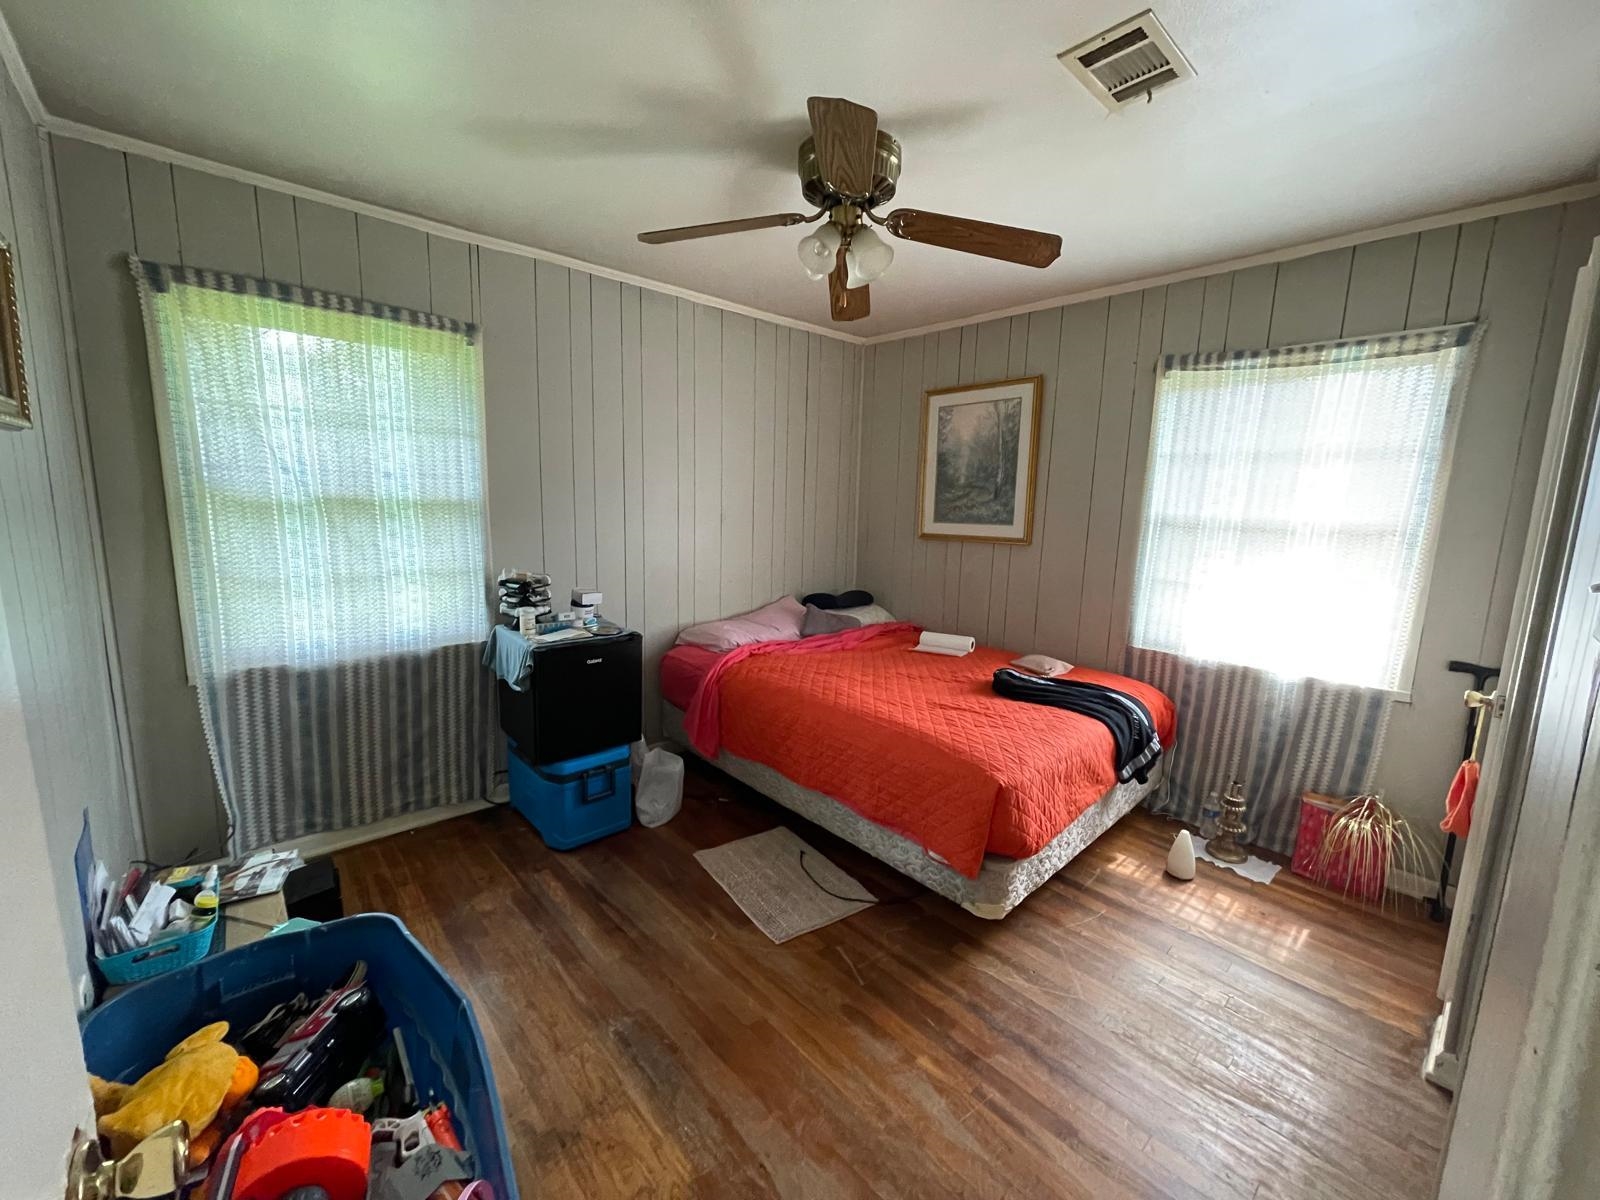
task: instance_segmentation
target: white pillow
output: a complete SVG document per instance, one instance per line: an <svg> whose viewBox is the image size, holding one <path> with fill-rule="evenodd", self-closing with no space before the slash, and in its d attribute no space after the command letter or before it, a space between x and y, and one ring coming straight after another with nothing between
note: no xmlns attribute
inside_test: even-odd
<svg viewBox="0 0 1600 1200"><path fill-rule="evenodd" d="M830 610L833 614L853 618L862 626L893 622L897 619L879 604L869 604L856 607Z"/></svg>
<svg viewBox="0 0 1600 1200"><path fill-rule="evenodd" d="M1072 664L1041 654L1031 654L1012 661L1010 665L1022 671L1049 678L1065 675L1072 669Z"/></svg>
<svg viewBox="0 0 1600 1200"><path fill-rule="evenodd" d="M793 596L784 596L752 612L686 627L677 637L677 644L698 645L722 654L742 645L768 641L791 641L800 639L805 609Z"/></svg>

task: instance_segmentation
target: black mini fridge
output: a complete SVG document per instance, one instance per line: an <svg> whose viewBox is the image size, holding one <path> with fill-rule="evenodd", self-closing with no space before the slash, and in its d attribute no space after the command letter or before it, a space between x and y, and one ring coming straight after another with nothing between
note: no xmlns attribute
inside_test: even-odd
<svg viewBox="0 0 1600 1200"><path fill-rule="evenodd" d="M613 635L558 642L533 648L532 676L525 691L515 691L503 680L497 681L502 731L515 743L518 753L535 766L559 763L639 740L642 726L642 637L637 631L624 631Z"/></svg>

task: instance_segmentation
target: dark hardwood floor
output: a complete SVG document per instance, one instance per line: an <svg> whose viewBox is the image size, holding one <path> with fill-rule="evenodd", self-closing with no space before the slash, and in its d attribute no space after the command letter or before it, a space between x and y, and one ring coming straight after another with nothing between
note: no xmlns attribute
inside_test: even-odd
<svg viewBox="0 0 1600 1200"><path fill-rule="evenodd" d="M1392 1200L1429 1195L1448 1101L1418 1078L1444 933L1423 919L1365 912L1284 872L1268 887L1207 866L1187 885L1161 873L1174 825L1140 812L1125 819L1002 923L982 922L709 769L691 765L683 813L662 829L637 828L568 854L551 852L511 809L464 817L339 854L347 910L397 913L470 993L489 1042L524 1198L641 1196L1214 1197L1236 1200ZM770 943L696 863L691 853L785 822L883 896L906 896L780 946Z"/></svg>

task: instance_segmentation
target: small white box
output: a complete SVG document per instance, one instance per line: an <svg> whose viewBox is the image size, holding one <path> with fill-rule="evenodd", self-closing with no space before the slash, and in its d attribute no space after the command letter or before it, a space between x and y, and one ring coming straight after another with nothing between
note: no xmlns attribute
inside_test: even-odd
<svg viewBox="0 0 1600 1200"><path fill-rule="evenodd" d="M575 607L585 606L594 607L599 605L602 601L602 593L598 590L579 588L573 588L571 595L571 604Z"/></svg>

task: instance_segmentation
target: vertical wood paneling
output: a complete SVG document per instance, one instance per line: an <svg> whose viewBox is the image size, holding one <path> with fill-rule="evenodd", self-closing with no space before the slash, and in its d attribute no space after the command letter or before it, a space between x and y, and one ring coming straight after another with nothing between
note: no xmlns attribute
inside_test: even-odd
<svg viewBox="0 0 1600 1200"><path fill-rule="evenodd" d="M1362 244L1355 248L1342 331L1345 338L1396 332L1406 327L1414 274L1416 270L1419 239L1415 234Z"/></svg>
<svg viewBox="0 0 1600 1200"><path fill-rule="evenodd" d="M917 474L922 404L922 381L926 363L933 357L928 347L935 344L930 335L876 348L885 369L880 397L885 459L871 458L873 472L881 470L892 481L882 494L884 527L879 540L889 551L889 572L886 590L892 598L890 610L898 614L903 610L911 620L924 620L926 613L920 598L924 595L919 575L929 542L917 535Z"/></svg>
<svg viewBox="0 0 1600 1200"><path fill-rule="evenodd" d="M995 547L992 543L968 542L960 545L961 562L956 613L956 631L976 637L981 641L988 641L987 621L991 603L993 566ZM1005 379L1009 352L1010 321L996 320L977 325L973 354L968 366L964 362L962 384L977 384Z"/></svg>
<svg viewBox="0 0 1600 1200"><path fill-rule="evenodd" d="M53 154L62 226L71 232L64 245L70 303L78 341L78 376L83 399L107 576L111 584L113 622L136 785L146 804L146 853L171 862L198 843L220 850L221 832L198 710L187 684L151 392L138 305L124 255L141 247L137 240L124 155L67 139L56 139ZM146 195L145 245L176 261L176 207L161 204L157 188Z"/></svg>
<svg viewBox="0 0 1600 1200"><path fill-rule="evenodd" d="M907 344L895 405L899 418L895 543L897 564L903 555L909 556L908 578L913 592L906 601L913 621L938 630L946 630L942 608L942 579L937 575L944 570L947 543L919 536L919 522L925 398L927 391L940 385L940 349L946 333L924 335Z"/></svg>
<svg viewBox="0 0 1600 1200"><path fill-rule="evenodd" d="M1274 298L1279 267L1273 263L1234 272L1229 308L1226 345L1229 350L1265 349L1270 333Z"/></svg>
<svg viewBox="0 0 1600 1200"><path fill-rule="evenodd" d="M774 469L775 381L776 326L763 322L755 323L753 441L752 462L752 529L750 594L753 604L764 604L776 595L773 580L773 545L771 537L773 498L771 482Z"/></svg>
<svg viewBox="0 0 1600 1200"><path fill-rule="evenodd" d="M697 399L695 341L696 307L690 300L679 298L676 304L677 405L678 421L678 609L683 620L692 620L696 611L696 442L697 436L696 413Z"/></svg>
<svg viewBox="0 0 1600 1200"><path fill-rule="evenodd" d="M868 348L863 432L866 460L875 464L875 471L861 480L864 544L858 565L859 584L891 606L908 598L894 576L899 454L899 401L903 365L908 342L898 341Z"/></svg>
<svg viewBox="0 0 1600 1200"><path fill-rule="evenodd" d="M1600 223L1600 202L1526 213L1381 241L997 322L872 346L865 379L859 492L863 578L882 588L894 612L934 628L974 633L1019 651L1039 650L1090 665L1117 665L1132 607L1143 492L1159 362L1164 353L1258 349L1486 317L1489 331L1463 414L1427 604L1413 704L1397 706L1380 781L1397 804L1424 825L1459 751L1459 681L1442 669L1449 657L1495 656L1503 640L1551 382L1579 246ZM916 539L921 389L995 377L1001 324L1008 324L1004 373L1046 375L1034 545L1015 548ZM898 427L878 420L884 402L899 406ZM885 529L881 506L885 495L895 498ZM908 548L909 570L898 572L900 547Z"/></svg>
<svg viewBox="0 0 1600 1200"><path fill-rule="evenodd" d="M737 314L722 314L722 370L721 485L721 613L738 613L752 608L752 548L754 493L754 408L755 332L753 319Z"/></svg>
<svg viewBox="0 0 1600 1200"><path fill-rule="evenodd" d="M1133 406L1130 421L1116 566L1113 580L1110 629L1106 662L1113 668L1120 666L1127 645L1146 475L1153 422L1154 397L1159 361L1164 349L1170 288L1154 288L1144 291L1135 373Z"/></svg>
<svg viewBox="0 0 1600 1200"><path fill-rule="evenodd" d="M262 261L262 273L266 278L294 283L301 283L300 254L293 197L258 187L255 191Z"/></svg>
<svg viewBox="0 0 1600 1200"><path fill-rule="evenodd" d="M182 167L172 168L182 265L258 276L263 273L260 235L254 187Z"/></svg>
<svg viewBox="0 0 1600 1200"><path fill-rule="evenodd" d="M839 591L848 585L837 576L838 560L835 549L841 502L840 489L845 477L838 450L843 418L844 345L834 339L818 339L818 415L816 420L817 454L816 484L808 506L813 515L810 565L805 590Z"/></svg>
<svg viewBox="0 0 1600 1200"><path fill-rule="evenodd" d="M774 354L773 470L771 480L771 513L772 575L769 591L775 596L788 590L787 541L788 447L789 425L789 358L790 328L780 326L774 329Z"/></svg>
<svg viewBox="0 0 1600 1200"><path fill-rule="evenodd" d="M670 646L679 626L677 540L678 449L677 436L677 311L675 298L651 291L642 292L641 365L643 376L643 516L645 589L643 630L646 653L653 663ZM646 670L645 687L647 736L660 736L659 680L656 671Z"/></svg>
<svg viewBox="0 0 1600 1200"><path fill-rule="evenodd" d="M695 499L693 521L695 535L694 588L695 600L693 620L700 621L726 615L721 606L721 487L722 451L722 315L719 311L696 305L695 312Z"/></svg>
<svg viewBox="0 0 1600 1200"><path fill-rule="evenodd" d="M929 544L929 561L939 596L930 598L939 614L937 629L954 633L957 621L962 544L940 539ZM932 380L927 379L927 363L925 358L925 391L957 385L972 378L967 365L974 361L976 346L976 327L969 326L958 330L943 331L938 336L938 350ZM926 411L919 403L918 428Z"/></svg>
<svg viewBox="0 0 1600 1200"><path fill-rule="evenodd" d="M299 249L301 279L304 286L351 296L362 296L361 268L355 214L331 206L297 197L294 201Z"/></svg>
<svg viewBox="0 0 1600 1200"><path fill-rule="evenodd" d="M1413 280L1408 302L1406 324L1407 328L1422 329L1445 323L1450 289L1456 255L1459 226L1428 230L1419 235Z"/></svg>
<svg viewBox="0 0 1600 1200"><path fill-rule="evenodd" d="M785 530L786 546L786 571L783 589L794 594L802 589L805 535L807 527L806 508L806 492L809 419L808 379L810 344L815 335L792 329L789 333L788 387L787 490Z"/></svg>
<svg viewBox="0 0 1600 1200"><path fill-rule="evenodd" d="M1112 602L1133 405L1143 303L1148 293L1128 293L1111 298L1106 341L1084 561L1075 662L1097 667L1111 667Z"/></svg>
<svg viewBox="0 0 1600 1200"><path fill-rule="evenodd" d="M591 343L593 355L594 498L596 545L596 585L604 596L604 612L623 614L626 599L625 493L621 284L595 276L591 284Z"/></svg>
<svg viewBox="0 0 1600 1200"><path fill-rule="evenodd" d="M534 262L498 251L484 250L480 255L480 296L485 394L504 398L502 403L486 406L485 481L492 552L491 575L505 568L538 569L545 560L540 475L540 432L534 336L531 328L535 288Z"/></svg>
<svg viewBox="0 0 1600 1200"><path fill-rule="evenodd" d="M1009 600L1010 571L1013 558L1018 552L1018 546L1007 544L995 546L991 569L990 601L983 641L990 644L1000 641L1004 636L1005 623ZM1026 372L1029 322L1026 315L1011 317L1008 323L1006 378L1022 378ZM1026 459L1022 465L1023 472L1029 471Z"/></svg>
<svg viewBox="0 0 1600 1200"><path fill-rule="evenodd" d="M357 235L361 276L362 297L366 299L426 311L429 305L428 237L421 231L364 214L357 214Z"/></svg>
<svg viewBox="0 0 1600 1200"><path fill-rule="evenodd" d="M132 210L134 237L140 257L159 262L178 263L181 253L172 166L137 156L126 161L127 188Z"/></svg>
<svg viewBox="0 0 1600 1200"><path fill-rule="evenodd" d="M1327 336L1326 331L1341 327L1352 274L1352 251L1348 248L1320 253L1279 265L1269 321L1268 345L1275 347L1309 342Z"/></svg>
<svg viewBox="0 0 1600 1200"><path fill-rule="evenodd" d="M574 514L576 562L572 585L591 589L596 586L595 449L594 399L593 390L594 356L592 341L591 275L573 270L569 280L571 392ZM567 595L559 599L570 600L570 588Z"/></svg>
<svg viewBox="0 0 1600 1200"><path fill-rule="evenodd" d="M643 431L642 291L634 285L623 285L621 289L622 332L624 498L625 502L625 563L626 603L623 610L624 619L630 627L638 629L645 625Z"/></svg>
<svg viewBox="0 0 1600 1200"><path fill-rule="evenodd" d="M552 574L559 604L572 585L597 585L607 594L606 612L645 631L650 654L650 728L657 728L653 662L685 621L723 616L807 585L841 587L852 582L861 519L855 484L864 412L858 400L864 361L856 348L534 261L205 174L63 141L57 151L76 207L67 214L69 244L88 292L81 307L97 351L87 373L109 407L95 434L106 442L107 490L124 502L105 505L124 557L118 592L143 601L119 606L135 635L127 672L150 684L161 672L144 670L144 658L160 663L176 698L184 684L149 389L131 405L122 381L143 364L142 335L125 270L113 252L136 249L146 257L301 282L310 287L470 319L482 325L491 568L532 567ZM140 790L188 797L204 810L212 785L193 701L185 692L168 704L140 703L139 754L152 766ZM196 825L180 802L164 802L162 823L187 839ZM183 753L166 753L162 731L185 723ZM112 340L100 308L115 310L121 356L105 353Z"/></svg>
<svg viewBox="0 0 1600 1200"><path fill-rule="evenodd" d="M471 245L431 234L426 239L429 280L429 311L464 321L474 320L474 310Z"/></svg>
<svg viewBox="0 0 1600 1200"><path fill-rule="evenodd" d="M858 490L855 486L860 456L861 430L862 347L845 345L842 387L842 415L839 451L841 477L839 481L840 515L835 544L836 565L835 574L843 587L857 587Z"/></svg>
<svg viewBox="0 0 1600 1200"><path fill-rule="evenodd" d="M1041 376L1037 462L1033 495L1034 517L1033 537L1029 545L1013 548L1009 570L1004 624L1000 639L1003 645L1021 647L1031 653L1035 639L1041 553L1045 538L1051 470L1051 450L1058 396L1058 373L1062 312L1059 308L1029 314L1026 341L1026 356L1021 374Z"/></svg>
<svg viewBox="0 0 1600 1200"><path fill-rule="evenodd" d="M571 385L569 269L541 261L535 264L534 332L539 412L539 436L538 449L544 542L543 570L557 580L556 587L569 586L576 573L575 514L573 472Z"/></svg>

